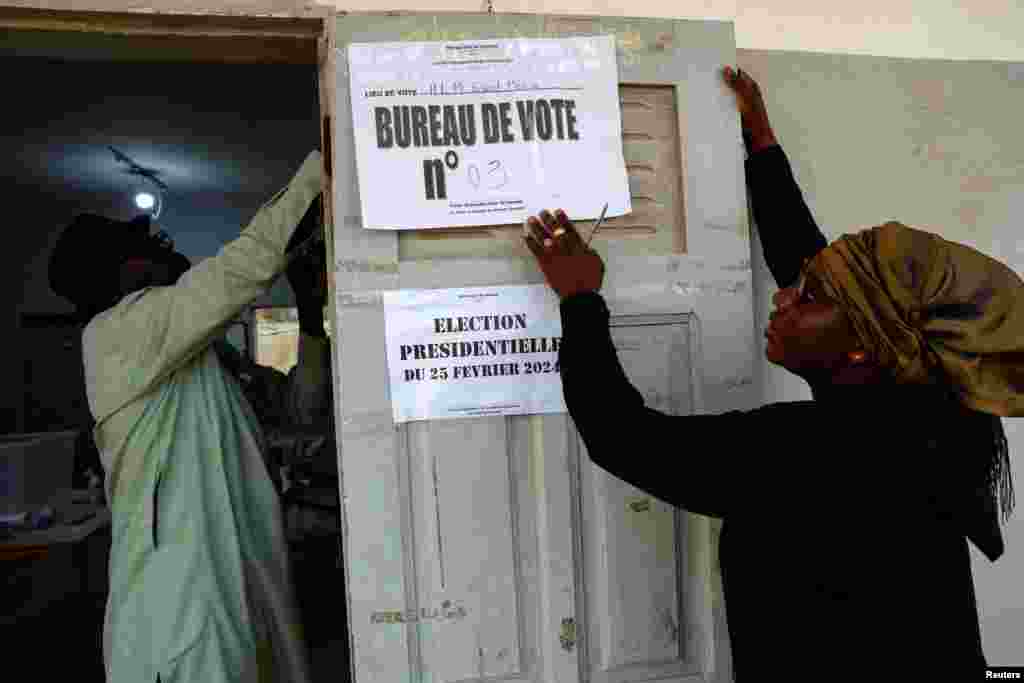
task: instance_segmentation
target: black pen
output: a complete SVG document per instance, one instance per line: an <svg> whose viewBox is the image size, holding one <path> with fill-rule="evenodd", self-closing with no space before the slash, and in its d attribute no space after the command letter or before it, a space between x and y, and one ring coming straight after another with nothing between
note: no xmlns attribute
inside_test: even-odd
<svg viewBox="0 0 1024 683"><path fill-rule="evenodd" d="M605 217L608 206L607 202L603 208L603 209L587 242L587 247L589 247L591 241L596 233L600 227Z"/></svg>

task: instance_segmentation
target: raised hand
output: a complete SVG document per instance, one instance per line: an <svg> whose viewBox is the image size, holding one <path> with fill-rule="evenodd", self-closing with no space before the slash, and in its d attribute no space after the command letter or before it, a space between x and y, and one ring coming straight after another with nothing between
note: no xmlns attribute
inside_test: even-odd
<svg viewBox="0 0 1024 683"><path fill-rule="evenodd" d="M546 209L536 217L531 216L524 225L524 239L537 261L549 284L562 301L576 293L600 290L605 269L601 256L586 245L564 211L559 208L554 216Z"/></svg>
<svg viewBox="0 0 1024 683"><path fill-rule="evenodd" d="M760 87L749 75L740 70L726 65L722 71L724 81L736 96L742 124L744 135L749 151L753 153L777 143L769 121Z"/></svg>

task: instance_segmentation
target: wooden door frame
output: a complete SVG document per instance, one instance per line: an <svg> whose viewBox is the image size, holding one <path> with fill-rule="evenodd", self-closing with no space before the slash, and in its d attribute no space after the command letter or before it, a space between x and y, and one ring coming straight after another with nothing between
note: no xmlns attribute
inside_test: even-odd
<svg viewBox="0 0 1024 683"><path fill-rule="evenodd" d="M318 43L324 36L324 28L334 13L330 8L320 8L315 12L268 16L260 14L215 15L96 11L68 11L31 8L0 7L0 30L13 33L15 38L34 38L43 43L55 33L100 35L117 39L121 47L151 58L156 54L159 59L188 62L268 63L318 64Z"/></svg>

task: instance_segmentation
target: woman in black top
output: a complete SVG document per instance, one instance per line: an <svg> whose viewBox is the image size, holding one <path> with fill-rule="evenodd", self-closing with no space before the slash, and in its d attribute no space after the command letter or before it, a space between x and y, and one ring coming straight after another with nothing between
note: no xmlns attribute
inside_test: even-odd
<svg viewBox="0 0 1024 683"><path fill-rule="evenodd" d="M715 415L669 416L650 409L624 375L609 334L609 312L598 292L605 272L600 256L585 246L563 211L530 219L525 240L561 301L563 339L559 358L567 407L594 462L612 474L690 512L721 518L720 561L736 680L884 680L933 673L944 681L982 680L986 663L981 644L967 537L994 562L1003 552L996 499L1001 491L1004 515L1013 507L1006 444L999 416L1020 414L1024 375L1001 374L992 392L992 379L940 372L983 353L1001 352L1000 360L1023 357L1014 345L1023 334L1003 334L998 345L983 343L990 329L1020 324L1019 310L1006 308L985 319L986 310L948 301L954 278L935 276L941 266L998 272L999 289L969 298L1012 307L1024 284L1004 267L971 250L892 223L832 248L815 224L769 124L759 89L750 77L726 67L723 77L737 96L748 153L746 172L755 217L769 269L780 286L767 335L767 358L803 377L811 386L813 399ZM905 304L884 267L899 253L919 294L922 267L934 283L925 322ZM954 324L968 330L947 348L938 346ZM898 332L907 329L921 330L916 354ZM903 311L918 327L892 325L889 315ZM681 441L689 446L667 454L659 445ZM944 334L930 332L945 320Z"/></svg>

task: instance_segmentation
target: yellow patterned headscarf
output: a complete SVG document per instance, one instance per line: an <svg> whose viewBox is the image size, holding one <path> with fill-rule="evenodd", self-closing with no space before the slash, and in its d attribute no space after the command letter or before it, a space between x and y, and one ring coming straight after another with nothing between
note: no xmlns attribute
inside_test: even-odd
<svg viewBox="0 0 1024 683"><path fill-rule="evenodd" d="M844 308L866 350L902 383L940 383L949 385L963 404L974 410L1004 417L1024 416L1024 282L1007 266L969 247L892 221L854 235L845 235L818 253L808 265L808 273L820 280L826 292Z"/></svg>

